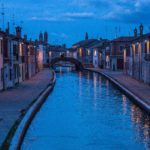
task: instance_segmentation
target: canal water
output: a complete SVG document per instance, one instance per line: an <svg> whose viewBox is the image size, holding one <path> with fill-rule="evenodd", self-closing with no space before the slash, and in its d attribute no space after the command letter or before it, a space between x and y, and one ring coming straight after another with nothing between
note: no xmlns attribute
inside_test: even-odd
<svg viewBox="0 0 150 150"><path fill-rule="evenodd" d="M132 103L130 99L117 89L114 85L104 78L96 73L84 72L73 72L68 69L64 69L60 68L57 72L57 79L56 84L54 89L47 99L45 103L37 114L32 123L26 135L21 148L23 150L105 150L109 149L122 150L128 150L132 149L139 150L150 149L150 117L145 113L138 107Z"/></svg>

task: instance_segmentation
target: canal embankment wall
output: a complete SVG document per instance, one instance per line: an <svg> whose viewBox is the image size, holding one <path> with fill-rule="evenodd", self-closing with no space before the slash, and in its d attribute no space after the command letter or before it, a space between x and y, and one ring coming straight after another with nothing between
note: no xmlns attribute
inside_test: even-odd
<svg viewBox="0 0 150 150"><path fill-rule="evenodd" d="M22 120L17 129L14 136L13 137L11 142L10 145L9 149L12 150L20 150L21 146L22 143L26 133L32 121L46 99L49 94L53 89L56 81L56 76L54 71L52 71L52 77L51 81L49 85L39 97L36 101L29 109Z"/></svg>
<svg viewBox="0 0 150 150"><path fill-rule="evenodd" d="M128 77L119 72L118 74L103 70L91 68L85 68L85 70L92 72L98 73L99 74L103 76L113 83L116 87L124 93L137 105L149 114L150 114L150 87L148 85L142 84L142 83L135 80L130 77ZM140 96L138 95L139 93L140 95Z"/></svg>

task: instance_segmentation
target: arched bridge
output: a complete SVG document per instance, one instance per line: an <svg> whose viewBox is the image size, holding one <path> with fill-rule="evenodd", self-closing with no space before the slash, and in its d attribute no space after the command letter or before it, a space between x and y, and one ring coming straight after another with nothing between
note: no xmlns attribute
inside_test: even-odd
<svg viewBox="0 0 150 150"><path fill-rule="evenodd" d="M83 70L84 68L81 62L78 60L72 57L64 57L60 56L62 57L57 57L52 59L50 62L50 67L54 68L54 66L56 63L61 61L66 62L70 62L75 65L77 71L78 70Z"/></svg>

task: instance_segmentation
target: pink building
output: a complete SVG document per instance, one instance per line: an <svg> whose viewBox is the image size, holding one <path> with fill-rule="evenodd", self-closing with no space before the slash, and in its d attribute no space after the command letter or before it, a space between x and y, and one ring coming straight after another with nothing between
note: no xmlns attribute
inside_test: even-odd
<svg viewBox="0 0 150 150"><path fill-rule="evenodd" d="M120 37L112 40L111 43L110 60L111 58L111 69L115 71L116 70L123 70L124 65L123 64L123 56L124 48L130 45L131 41L134 37L126 36L122 36L124 37Z"/></svg>
<svg viewBox="0 0 150 150"><path fill-rule="evenodd" d="M4 79L3 78L3 46L2 48L3 44L2 46L3 39L3 37L1 34L0 36L0 90L3 90Z"/></svg>

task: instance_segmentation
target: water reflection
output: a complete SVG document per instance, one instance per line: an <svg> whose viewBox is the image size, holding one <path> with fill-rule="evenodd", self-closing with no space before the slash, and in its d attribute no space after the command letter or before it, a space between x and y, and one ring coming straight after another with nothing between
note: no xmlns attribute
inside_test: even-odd
<svg viewBox="0 0 150 150"><path fill-rule="evenodd" d="M123 93L122 97L123 107L123 113L126 114L127 110L127 98Z"/></svg>
<svg viewBox="0 0 150 150"><path fill-rule="evenodd" d="M37 149L42 145L46 147L41 147L45 150L53 149L58 150L58 149L65 150L90 150L113 149L150 149L150 117L138 107L131 102L128 97L115 88L110 82L102 77L95 73L85 72L78 72L76 73L70 72L70 69L61 68L57 77L56 87L34 120L28 132L23 144L22 149L24 150Z"/></svg>
<svg viewBox="0 0 150 150"><path fill-rule="evenodd" d="M140 108L133 104L131 108L131 119L136 128L137 138L137 139L142 140L143 138L143 141L145 144L146 149L149 149L150 147L150 117L146 114L143 112L142 112Z"/></svg>

